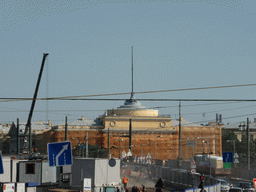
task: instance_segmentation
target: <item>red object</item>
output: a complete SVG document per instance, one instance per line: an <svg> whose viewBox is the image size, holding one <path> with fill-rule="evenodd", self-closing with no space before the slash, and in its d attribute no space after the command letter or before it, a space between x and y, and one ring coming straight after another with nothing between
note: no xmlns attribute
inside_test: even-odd
<svg viewBox="0 0 256 192"><path fill-rule="evenodd" d="M200 180L204 180L204 177L202 176L200 176Z"/></svg>
<svg viewBox="0 0 256 192"><path fill-rule="evenodd" d="M254 178L253 181L254 187L256 191L256 178Z"/></svg>
<svg viewBox="0 0 256 192"><path fill-rule="evenodd" d="M128 180L125 176L123 179L123 183L128 183Z"/></svg>

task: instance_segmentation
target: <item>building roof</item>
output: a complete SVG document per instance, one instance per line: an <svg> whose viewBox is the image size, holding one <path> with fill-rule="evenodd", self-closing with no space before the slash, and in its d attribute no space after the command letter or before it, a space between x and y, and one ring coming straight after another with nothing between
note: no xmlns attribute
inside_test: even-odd
<svg viewBox="0 0 256 192"><path fill-rule="evenodd" d="M76 127L83 126L91 126L100 125L98 120L90 119L78 119L71 122L68 122L68 125L71 126L78 126Z"/></svg>
<svg viewBox="0 0 256 192"><path fill-rule="evenodd" d="M133 96L131 96L131 98L126 100L124 104L125 105L122 105L116 109L120 109L124 110L122 109L131 110L146 109L146 107L141 105L140 101L136 100L137 99Z"/></svg>
<svg viewBox="0 0 256 192"><path fill-rule="evenodd" d="M77 128L88 128L93 126L97 126L101 125L99 119L85 119L82 115L82 118L72 121L67 123L69 127L74 129ZM57 125L57 127L61 129L64 128L65 124L61 124Z"/></svg>
<svg viewBox="0 0 256 192"><path fill-rule="evenodd" d="M51 128L51 124L49 124L49 121L34 121L36 122L31 122L31 129L36 131L40 131ZM19 129L23 131L21 132L24 132L27 122L19 122ZM15 127L17 127L17 122L14 122Z"/></svg>
<svg viewBox="0 0 256 192"><path fill-rule="evenodd" d="M245 130L248 128L246 128L247 126L247 122L243 121L244 122L239 122L228 124L223 126L224 129L228 129L241 130ZM256 122L249 122L249 128L252 129L256 129Z"/></svg>
<svg viewBox="0 0 256 192"><path fill-rule="evenodd" d="M183 119L181 122L181 126L186 127L202 127L204 126L188 121ZM179 120L172 119L171 122L171 126L174 127L179 126Z"/></svg>

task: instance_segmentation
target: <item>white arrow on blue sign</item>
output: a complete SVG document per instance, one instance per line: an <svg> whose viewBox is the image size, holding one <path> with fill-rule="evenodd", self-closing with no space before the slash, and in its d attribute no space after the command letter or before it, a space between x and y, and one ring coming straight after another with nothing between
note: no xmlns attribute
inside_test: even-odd
<svg viewBox="0 0 256 192"><path fill-rule="evenodd" d="M57 166L72 165L72 159L71 146L71 142L69 141L65 141L67 142L62 142L48 143L48 152L49 166Z"/></svg>
<svg viewBox="0 0 256 192"><path fill-rule="evenodd" d="M223 152L223 162L225 163L229 163L233 162L233 153L231 152Z"/></svg>

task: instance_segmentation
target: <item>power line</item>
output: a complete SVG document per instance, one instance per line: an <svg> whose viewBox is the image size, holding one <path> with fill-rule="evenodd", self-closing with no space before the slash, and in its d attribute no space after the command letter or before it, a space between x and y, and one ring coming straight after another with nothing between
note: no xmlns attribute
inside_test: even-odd
<svg viewBox="0 0 256 192"><path fill-rule="evenodd" d="M241 109L255 107L256 105L250 105L252 106L241 107L226 109L213 111L205 112L204 113L212 113L224 111L228 111L237 109ZM199 114L203 114L201 113L185 113L182 115L189 115L193 114L194 115Z"/></svg>
<svg viewBox="0 0 256 192"><path fill-rule="evenodd" d="M144 94L153 93L170 92L188 91L194 90L198 90L215 89L232 88L236 87L240 87L255 86L256 84L243 84L239 85L235 85L219 86L206 87L196 88L190 88L178 89L162 90L150 91L138 92L134 92L134 94ZM74 98L83 97L95 97L106 96L123 95L128 95L131 93L114 93L110 94L99 94L91 95L73 96L56 97L46 98L37 98L37 100L66 100ZM0 100L12 101L13 100L33 100L30 98L0 98ZM123 100L125 99L121 99L119 100Z"/></svg>

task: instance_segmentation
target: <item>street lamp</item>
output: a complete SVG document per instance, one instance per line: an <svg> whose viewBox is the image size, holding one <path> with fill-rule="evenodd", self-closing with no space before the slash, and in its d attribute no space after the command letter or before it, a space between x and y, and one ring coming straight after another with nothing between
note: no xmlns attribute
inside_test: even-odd
<svg viewBox="0 0 256 192"><path fill-rule="evenodd" d="M156 139L162 137L162 135L160 135L156 137L154 141L154 158L156 161Z"/></svg>
<svg viewBox="0 0 256 192"><path fill-rule="evenodd" d="M81 147L80 138L78 138L78 145L79 149L79 158L81 155ZM73 137L71 137L71 140L77 140L77 139L76 139Z"/></svg>
<svg viewBox="0 0 256 192"><path fill-rule="evenodd" d="M203 154L205 154L204 151L204 143L207 143L207 141L203 140L202 142L203 150Z"/></svg>

